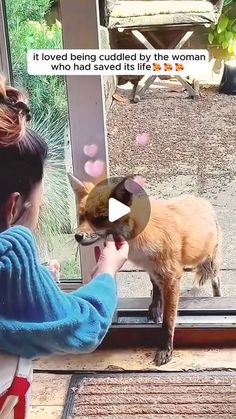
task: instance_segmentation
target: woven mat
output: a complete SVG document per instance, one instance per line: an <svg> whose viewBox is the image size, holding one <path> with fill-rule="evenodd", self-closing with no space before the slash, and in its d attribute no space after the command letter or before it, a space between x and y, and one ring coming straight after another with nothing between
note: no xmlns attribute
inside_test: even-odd
<svg viewBox="0 0 236 419"><path fill-rule="evenodd" d="M148 373L144 374L140 373L131 374L123 373L84 375L76 374L72 376L68 393L63 419L149 419L236 419L236 374L232 372L215 373L184 373Z"/></svg>

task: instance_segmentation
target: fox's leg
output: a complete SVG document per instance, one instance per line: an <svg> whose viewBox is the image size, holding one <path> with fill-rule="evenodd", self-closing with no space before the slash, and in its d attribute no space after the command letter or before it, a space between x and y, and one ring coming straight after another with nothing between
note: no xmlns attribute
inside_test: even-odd
<svg viewBox="0 0 236 419"><path fill-rule="evenodd" d="M156 365L159 366L167 363L171 360L173 351L173 344L174 332L177 314L179 297L181 275L177 275L175 276L165 277L163 283L163 298L164 304L163 321L161 331L159 347L156 354L155 361Z"/></svg>
<svg viewBox="0 0 236 419"><path fill-rule="evenodd" d="M211 281L213 293L214 298L215 297L220 297L221 295L221 281L219 276L215 276L217 277L213 277Z"/></svg>
<svg viewBox="0 0 236 419"><path fill-rule="evenodd" d="M157 323L162 323L163 317L163 298L162 293L161 284L156 281L150 274L150 279L152 283L153 287L152 294L152 302L149 307L148 316L150 320L154 320Z"/></svg>

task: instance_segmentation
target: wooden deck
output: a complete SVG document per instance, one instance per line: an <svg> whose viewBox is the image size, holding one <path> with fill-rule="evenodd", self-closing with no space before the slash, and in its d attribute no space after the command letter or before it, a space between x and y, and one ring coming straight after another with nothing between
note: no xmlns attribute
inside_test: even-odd
<svg viewBox="0 0 236 419"><path fill-rule="evenodd" d="M34 377L32 403L29 419L60 419L63 410L65 397L70 379L71 375L64 375L41 373L36 373Z"/></svg>
<svg viewBox="0 0 236 419"><path fill-rule="evenodd" d="M195 370L236 369L236 348L222 349L190 349L176 350L173 360L168 364L159 368L153 366L153 359L155 351L150 349L110 350L98 350L94 354L77 356L57 356L40 359L34 363L35 372L34 377L32 401L32 405L28 419L60 419L62 414L65 399L71 375L75 371L93 371L130 370L135 371L143 370L147 371L154 370L174 371L187 370Z"/></svg>

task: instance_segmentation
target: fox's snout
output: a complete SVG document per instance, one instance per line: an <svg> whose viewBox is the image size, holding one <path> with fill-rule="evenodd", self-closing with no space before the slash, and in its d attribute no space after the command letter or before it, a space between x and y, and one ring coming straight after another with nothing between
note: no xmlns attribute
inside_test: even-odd
<svg viewBox="0 0 236 419"><path fill-rule="evenodd" d="M86 233L80 232L75 234L75 239L79 244L84 246L93 244L94 243L99 239L99 236L95 233L88 234Z"/></svg>
<svg viewBox="0 0 236 419"><path fill-rule="evenodd" d="M84 239L84 233L76 233L75 236L75 240L79 243L81 243Z"/></svg>
<svg viewBox="0 0 236 419"><path fill-rule="evenodd" d="M74 234L75 239L79 244L84 246L89 245L95 242L99 239L99 237L92 229L87 222L82 222L78 229L76 230L75 235Z"/></svg>

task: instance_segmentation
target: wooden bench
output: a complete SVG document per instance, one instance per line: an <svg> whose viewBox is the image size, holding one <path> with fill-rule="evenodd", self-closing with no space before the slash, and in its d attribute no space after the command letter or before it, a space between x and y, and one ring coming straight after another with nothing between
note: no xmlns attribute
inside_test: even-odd
<svg viewBox="0 0 236 419"><path fill-rule="evenodd" d="M115 49L179 49L183 47L197 29L204 27L208 27L212 24L216 24L221 14L224 0L219 0L214 5L214 1L196 0L190 1L184 0L100 0L100 16L101 24L109 29L111 47ZM125 80L130 80L134 86L133 91L133 101L137 103L158 76L143 77L137 76L125 76ZM192 98L199 95L198 88L199 84L192 85L185 79L180 76L176 76Z"/></svg>

